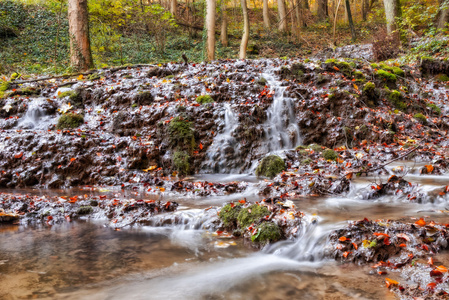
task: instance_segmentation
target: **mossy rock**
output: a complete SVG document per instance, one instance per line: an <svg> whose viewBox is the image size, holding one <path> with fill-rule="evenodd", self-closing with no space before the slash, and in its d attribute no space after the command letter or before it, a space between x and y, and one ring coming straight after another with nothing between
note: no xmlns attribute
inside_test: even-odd
<svg viewBox="0 0 449 300"><path fill-rule="evenodd" d="M237 218L243 206L239 203L235 204L228 204L226 205L221 209L219 213L219 217L225 227L233 229L233 228L237 228Z"/></svg>
<svg viewBox="0 0 449 300"><path fill-rule="evenodd" d="M213 98L209 95L201 95L196 98L196 102L200 104L214 103L212 102L214 102Z"/></svg>
<svg viewBox="0 0 449 300"><path fill-rule="evenodd" d="M151 92L149 91L144 91L137 93L134 97L134 104L137 104L137 106L142 105L150 105L154 102L154 98Z"/></svg>
<svg viewBox="0 0 449 300"><path fill-rule="evenodd" d="M331 149L327 149L325 150L324 150L322 154L324 159L329 160L335 161L338 157L337 151L336 153L335 151Z"/></svg>
<svg viewBox="0 0 449 300"><path fill-rule="evenodd" d="M267 79L263 78L265 77L260 77L257 82L257 84L262 85L260 86L265 86L267 83Z"/></svg>
<svg viewBox="0 0 449 300"><path fill-rule="evenodd" d="M68 113L64 114L60 117L56 126L57 129L69 129L76 128L83 124L84 123L84 119L82 115L73 113Z"/></svg>
<svg viewBox="0 0 449 300"><path fill-rule="evenodd" d="M339 61L335 59L327 59L325 62L325 64L331 67L332 67L333 70L336 71L343 73L346 77L351 77L353 73L353 69L354 69L356 65L354 63L350 63L343 61ZM336 69L335 68L335 67L339 69L338 70Z"/></svg>
<svg viewBox="0 0 449 300"><path fill-rule="evenodd" d="M445 74L438 74L435 78L436 81L441 82L448 82L449 80L449 76Z"/></svg>
<svg viewBox="0 0 449 300"><path fill-rule="evenodd" d="M375 92L376 87L374 83L370 82L367 82L364 86L362 90L362 93L367 96L370 96L374 94Z"/></svg>
<svg viewBox="0 0 449 300"><path fill-rule="evenodd" d="M314 161L310 158L307 158L301 161L301 165L307 165L313 162Z"/></svg>
<svg viewBox="0 0 449 300"><path fill-rule="evenodd" d="M266 206L261 205L257 204L254 204L250 206L245 208L242 208L238 214L237 218L237 222L238 226L242 229L249 227L250 225L254 223L258 223L262 218L270 215L270 212Z"/></svg>
<svg viewBox="0 0 449 300"><path fill-rule="evenodd" d="M436 105L432 103L431 104L427 104L427 105L432 111L433 112L438 115L440 115L442 113L441 108Z"/></svg>
<svg viewBox="0 0 449 300"><path fill-rule="evenodd" d="M91 81L97 80L100 79L100 75L99 74L95 72L96 73L93 73L89 75L88 75L87 79Z"/></svg>
<svg viewBox="0 0 449 300"><path fill-rule="evenodd" d="M9 88L10 90L11 82L9 81L3 81L0 85L0 99L5 97L6 95L6 93L5 93Z"/></svg>
<svg viewBox="0 0 449 300"><path fill-rule="evenodd" d="M90 206L80 206L77 210L77 214L80 215L84 215L91 214L93 212L93 208Z"/></svg>
<svg viewBox="0 0 449 300"><path fill-rule="evenodd" d="M257 167L255 172L257 177L258 176L263 176L271 178L275 177L277 174L284 170L285 170L285 163L283 159L276 155L270 155L266 157L262 159L262 160Z"/></svg>
<svg viewBox="0 0 449 300"><path fill-rule="evenodd" d="M394 83L398 80L397 79L396 75L389 72L381 69L382 70L377 70L376 75L379 79L392 83Z"/></svg>
<svg viewBox="0 0 449 300"><path fill-rule="evenodd" d="M402 93L396 90L392 90L389 94L388 97L389 101L397 108L403 111L405 111L407 108L407 104L401 100L403 100L403 98Z"/></svg>
<svg viewBox="0 0 449 300"><path fill-rule="evenodd" d="M172 119L169 124L168 129L169 137L172 145L182 149L187 149L192 150L195 145L194 132L192 128L192 123L178 116Z"/></svg>
<svg viewBox="0 0 449 300"><path fill-rule="evenodd" d="M280 227L276 224L272 222L264 222L258 226L257 229L257 233L251 237L252 242L257 242L263 244L271 243L279 241L282 237L282 233Z"/></svg>
<svg viewBox="0 0 449 300"><path fill-rule="evenodd" d="M420 113L418 113L413 116L413 117L419 121L420 123L425 124L427 123L427 117Z"/></svg>
<svg viewBox="0 0 449 300"><path fill-rule="evenodd" d="M183 151L176 151L173 156L173 168L178 171L181 175L185 175L190 174L190 165L189 160L190 162L190 156L187 152Z"/></svg>
<svg viewBox="0 0 449 300"><path fill-rule="evenodd" d="M83 99L81 93L82 95L83 89L81 88L76 90L71 90L64 92L58 95L58 98L63 98L68 97L71 104L73 106L76 108L83 108Z"/></svg>
<svg viewBox="0 0 449 300"><path fill-rule="evenodd" d="M324 147L318 144L311 144L306 148L313 150L315 152L320 152L322 151Z"/></svg>

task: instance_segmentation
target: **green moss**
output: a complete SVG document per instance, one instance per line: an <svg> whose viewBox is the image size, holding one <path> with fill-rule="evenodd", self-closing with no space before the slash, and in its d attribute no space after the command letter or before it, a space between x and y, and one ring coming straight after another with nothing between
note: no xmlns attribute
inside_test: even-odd
<svg viewBox="0 0 449 300"><path fill-rule="evenodd" d="M238 204L228 204L226 205L220 210L219 215L220 220L221 220L226 228L236 228L237 226L237 218L239 214L242 207L240 203L236 203Z"/></svg>
<svg viewBox="0 0 449 300"><path fill-rule="evenodd" d="M363 93L363 94L367 95L371 95L375 92L375 88L376 88L375 84L371 82L367 82L364 86L362 91Z"/></svg>
<svg viewBox="0 0 449 300"><path fill-rule="evenodd" d="M310 144L308 147L308 149L310 149L314 151L315 152L320 152L322 151L324 147L320 145L316 144Z"/></svg>
<svg viewBox="0 0 449 300"><path fill-rule="evenodd" d="M381 79L386 81L391 82L393 83L397 81L397 76L387 71L383 70L377 70L376 72L376 76Z"/></svg>
<svg viewBox="0 0 449 300"><path fill-rule="evenodd" d="M333 65L333 66L338 68L340 72L344 74L347 78L348 77L352 76L353 70L353 69L356 65L354 63L350 63L343 61L339 61L335 59L329 59L324 62L327 64Z"/></svg>
<svg viewBox="0 0 449 300"><path fill-rule="evenodd" d="M169 79L175 78L174 77L174 75L169 75L164 78Z"/></svg>
<svg viewBox="0 0 449 300"><path fill-rule="evenodd" d="M93 208L90 206L82 206L77 209L77 214L80 215L84 215L91 214L93 212Z"/></svg>
<svg viewBox="0 0 449 300"><path fill-rule="evenodd" d="M173 168L178 171L181 175L186 175L190 173L190 162L189 164L190 157L188 153L184 151L176 151L173 156Z"/></svg>
<svg viewBox="0 0 449 300"><path fill-rule="evenodd" d="M251 240L254 242L258 242L263 244L267 244L267 243L279 241L282 237L281 229L280 229L278 225L272 222L264 222L257 227L257 232L256 234L252 236Z"/></svg>
<svg viewBox="0 0 449 300"><path fill-rule="evenodd" d="M83 125L84 120L83 116L78 114L72 113L68 113L64 114L60 117L56 126L57 129L61 129L74 128L79 127L82 123Z"/></svg>
<svg viewBox="0 0 449 300"><path fill-rule="evenodd" d="M307 149L308 147L304 145L299 145L294 149L298 151L301 150Z"/></svg>
<svg viewBox="0 0 449 300"><path fill-rule="evenodd" d="M354 73L353 73L355 78L360 79L365 78L363 72L359 71L354 71Z"/></svg>
<svg viewBox="0 0 449 300"><path fill-rule="evenodd" d="M201 104L212 103L214 102L213 98L209 95L201 95L196 98L196 102Z"/></svg>
<svg viewBox="0 0 449 300"><path fill-rule="evenodd" d="M267 84L267 80L263 77L260 77L257 82L259 85L265 86Z"/></svg>
<svg viewBox="0 0 449 300"><path fill-rule="evenodd" d="M246 228L250 226L251 224L256 223L262 218L270 215L270 212L266 206L255 204L252 205L246 208L241 209L237 217L237 223L240 228Z"/></svg>
<svg viewBox="0 0 449 300"><path fill-rule="evenodd" d="M440 74L435 77L436 81L441 82L445 82L449 81L449 76L445 74Z"/></svg>
<svg viewBox="0 0 449 300"><path fill-rule="evenodd" d="M76 92L71 90L63 92L58 95L58 98L63 98L67 97L71 98L76 96Z"/></svg>
<svg viewBox="0 0 449 300"><path fill-rule="evenodd" d="M405 76L405 72L400 68L395 66L391 68L393 69L392 70L395 75L403 77Z"/></svg>
<svg viewBox="0 0 449 300"><path fill-rule="evenodd" d="M255 172L257 176L263 176L271 178L275 177L277 174L284 170L285 170L285 164L283 160L283 159L276 155L270 155L266 157L262 159L262 160L257 167Z"/></svg>
<svg viewBox="0 0 449 300"><path fill-rule="evenodd" d="M403 111L405 111L407 108L407 104L401 100L403 99L401 92L400 92L396 90L393 90L389 93L388 98L393 105L399 109Z"/></svg>
<svg viewBox="0 0 449 300"><path fill-rule="evenodd" d="M426 116L422 115L424 114L418 113L413 116L413 117L419 121L420 123L425 124L427 123L427 119Z"/></svg>
<svg viewBox="0 0 449 300"><path fill-rule="evenodd" d="M310 59L306 59L305 58L304 63L309 63L310 61Z"/></svg>
<svg viewBox="0 0 449 300"><path fill-rule="evenodd" d="M334 150L330 149L327 149L323 151L323 157L327 160L333 160L333 161L337 159L338 155Z"/></svg>
<svg viewBox="0 0 449 300"><path fill-rule="evenodd" d="M93 73L91 74L86 78L91 81L92 81L100 79L100 75L97 73Z"/></svg>
<svg viewBox="0 0 449 300"><path fill-rule="evenodd" d="M439 115L442 113L441 108L440 108L436 105L432 103L433 104L427 104L428 107L432 109L431 110L435 113Z"/></svg>
<svg viewBox="0 0 449 300"><path fill-rule="evenodd" d="M308 158L307 158L301 161L302 166L303 165L307 165L311 163L312 163L312 159Z"/></svg>
<svg viewBox="0 0 449 300"><path fill-rule="evenodd" d="M178 116L178 117L173 118L170 122L168 127L168 131L170 136L170 140L172 144L178 146L178 148L188 148L189 150L193 149L194 145L195 145L194 134L192 127L192 123Z"/></svg>
<svg viewBox="0 0 449 300"><path fill-rule="evenodd" d="M15 80L21 76L22 75L16 72L12 74L10 79L11 81Z"/></svg>
<svg viewBox="0 0 449 300"><path fill-rule="evenodd" d="M0 85L0 99L3 98L6 94L5 92L9 89L11 84L10 81L3 81Z"/></svg>

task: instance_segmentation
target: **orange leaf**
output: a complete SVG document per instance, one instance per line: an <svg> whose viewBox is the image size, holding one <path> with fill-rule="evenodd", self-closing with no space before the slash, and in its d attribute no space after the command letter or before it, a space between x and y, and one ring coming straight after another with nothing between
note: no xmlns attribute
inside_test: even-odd
<svg viewBox="0 0 449 300"><path fill-rule="evenodd" d="M346 258L347 258L347 256L351 253L353 252L351 251L347 251L343 253L343 257Z"/></svg>
<svg viewBox="0 0 449 300"><path fill-rule="evenodd" d="M243 204L247 202L246 201L242 199L243 200L239 200L239 203Z"/></svg>
<svg viewBox="0 0 449 300"><path fill-rule="evenodd" d="M391 287L389 286L394 286L399 284L400 283L396 281L389 278L385 278L385 280L387 288Z"/></svg>
<svg viewBox="0 0 449 300"><path fill-rule="evenodd" d="M23 152L21 152L16 154L15 153L14 158L18 159L22 158L23 154Z"/></svg>
<svg viewBox="0 0 449 300"><path fill-rule="evenodd" d="M350 239L343 236L339 238L339 241L343 242L348 241L350 241Z"/></svg>
<svg viewBox="0 0 449 300"><path fill-rule="evenodd" d="M448 269L442 265L441 265L437 267L436 266L436 270L440 271L440 272L444 273L448 272Z"/></svg>
<svg viewBox="0 0 449 300"><path fill-rule="evenodd" d="M333 69L337 71L341 70L338 68L339 67L333 66Z"/></svg>
<svg viewBox="0 0 449 300"><path fill-rule="evenodd" d="M352 243L352 244L356 251L358 248L358 247L356 243Z"/></svg>
<svg viewBox="0 0 449 300"><path fill-rule="evenodd" d="M377 232L373 233L373 235L378 236L382 236L389 237L389 235L385 233L384 233Z"/></svg>
<svg viewBox="0 0 449 300"><path fill-rule="evenodd" d="M71 162L75 161L77 159L75 158L71 158L70 161Z"/></svg>
<svg viewBox="0 0 449 300"><path fill-rule="evenodd" d="M433 172L432 171L434 170L434 167L431 165L425 165L426 169L427 169L427 173L429 174Z"/></svg>
<svg viewBox="0 0 449 300"><path fill-rule="evenodd" d="M200 142L199 147L202 151L203 147L202 142L201 144Z"/></svg>
<svg viewBox="0 0 449 300"><path fill-rule="evenodd" d="M348 179L352 179L353 177L353 173L352 172L345 175L347 176L344 176Z"/></svg>
<svg viewBox="0 0 449 300"><path fill-rule="evenodd" d="M421 226L421 227L426 225L426 222L422 219L424 218L420 218L419 220L415 222L416 225Z"/></svg>

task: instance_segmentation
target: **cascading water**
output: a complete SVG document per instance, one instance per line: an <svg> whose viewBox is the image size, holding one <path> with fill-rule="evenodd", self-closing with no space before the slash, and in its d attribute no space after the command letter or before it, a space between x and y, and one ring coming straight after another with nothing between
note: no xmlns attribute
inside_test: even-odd
<svg viewBox="0 0 449 300"><path fill-rule="evenodd" d="M232 135L238 125L238 120L236 114L234 113L230 104L226 103L224 106L224 118L223 131L216 136L213 143L208 150L206 162L203 165L203 170L209 171L215 173L230 173L235 169L233 165L229 163L230 158L238 157L239 153L238 149L239 145L236 140Z"/></svg>
<svg viewBox="0 0 449 300"><path fill-rule="evenodd" d="M50 125L54 123L54 116L51 116L48 110L48 107L46 107L48 104L46 100L42 98L38 98L30 101L28 105L28 108L25 114L20 120L17 127L21 129L29 129L46 130Z"/></svg>
<svg viewBox="0 0 449 300"><path fill-rule="evenodd" d="M274 89L273 102L267 111L267 119L263 126L264 128L266 138L263 142L262 149L267 153L273 152L286 149L290 149L296 146L300 141L300 132L296 120L294 103L293 99L285 97L284 93L287 87L281 85L280 81L275 79L273 75L269 73L265 73L261 76L267 80L267 85Z"/></svg>

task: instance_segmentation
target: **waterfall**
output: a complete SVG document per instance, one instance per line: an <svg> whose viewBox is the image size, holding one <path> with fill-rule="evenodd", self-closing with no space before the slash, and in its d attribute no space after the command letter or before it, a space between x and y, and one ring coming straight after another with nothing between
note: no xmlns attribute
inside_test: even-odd
<svg viewBox="0 0 449 300"><path fill-rule="evenodd" d="M266 139L262 143L262 149L267 153L294 148L300 141L300 132L296 120L294 99L285 97L284 93L287 87L281 85L281 81L275 79L274 75L267 73L263 73L263 78L267 79L267 85L274 89L273 102L267 111L267 119L264 125L263 124Z"/></svg>

